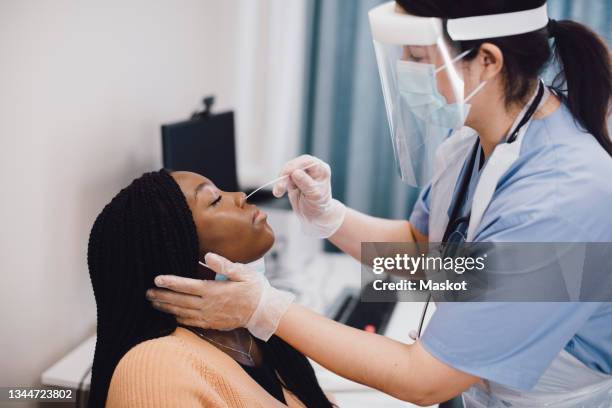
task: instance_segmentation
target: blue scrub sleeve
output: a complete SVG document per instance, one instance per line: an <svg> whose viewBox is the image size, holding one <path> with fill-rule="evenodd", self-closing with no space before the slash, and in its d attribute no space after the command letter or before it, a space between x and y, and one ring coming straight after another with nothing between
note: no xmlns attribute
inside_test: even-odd
<svg viewBox="0 0 612 408"><path fill-rule="evenodd" d="M429 235L428 229L430 208L430 201L431 183L429 183L420 193L409 220L412 226L422 234L426 236Z"/></svg>
<svg viewBox="0 0 612 408"><path fill-rule="evenodd" d="M597 308L596 304L561 303L475 302L473 303L439 303L437 308L421 340L422 345L431 354L444 363L461 371L519 390L528 390L532 388L553 360Z"/></svg>

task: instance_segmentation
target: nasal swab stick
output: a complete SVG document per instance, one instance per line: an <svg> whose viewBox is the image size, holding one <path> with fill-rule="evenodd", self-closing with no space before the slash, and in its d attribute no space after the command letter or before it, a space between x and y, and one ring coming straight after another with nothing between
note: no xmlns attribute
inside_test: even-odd
<svg viewBox="0 0 612 408"><path fill-rule="evenodd" d="M264 188L288 177L290 176L288 175L284 175L264 184L246 196L245 200L247 200L253 195L257 192ZM314 162L307 166L301 169L301 170L305 170L317 164L318 164L318 162Z"/></svg>

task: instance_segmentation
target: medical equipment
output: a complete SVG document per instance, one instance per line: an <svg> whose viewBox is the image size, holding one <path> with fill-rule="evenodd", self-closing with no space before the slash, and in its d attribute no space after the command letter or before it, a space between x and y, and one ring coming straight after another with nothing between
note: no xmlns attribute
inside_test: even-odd
<svg viewBox="0 0 612 408"><path fill-rule="evenodd" d="M287 192L291 206L300 221L303 233L311 237L322 238L329 238L342 226L346 213L346 208L344 204L332 197L331 174L331 169L329 165L318 158L308 155L302 155L286 163L281 173L285 175L292 174L292 179L294 186L289 186L287 182L278 181L273 188L274 197L281 197ZM307 175L304 171L298 172L294 171L311 165L317 167Z"/></svg>
<svg viewBox="0 0 612 408"><path fill-rule="evenodd" d="M463 103L448 103L444 97L437 89L436 77L438 73L444 70L447 66L436 67L435 65L416 62L399 60L397 63L398 87L402 102L405 104L407 110L423 121L449 129L456 130L463 127L471 106L466 103L480 91L487 81L484 81L466 97ZM451 60L453 64L459 61L472 51L468 50L460 54Z"/></svg>
<svg viewBox="0 0 612 408"><path fill-rule="evenodd" d="M259 187L246 196L245 200L247 200L256 193L264 188L275 184L279 181L280 181L289 177L289 175L283 175L268 182ZM315 162L300 169L303 171L314 166L319 163Z"/></svg>
<svg viewBox="0 0 612 408"><path fill-rule="evenodd" d="M515 16L483 16L448 20L448 37L444 32L443 19L416 16L407 13L392 1L370 9L369 18L396 162L401 179L409 185L421 187L431 180L437 148L456 131L463 127L470 110L469 101L485 86L486 80L466 91L462 71L458 66L459 61L469 56L473 50L462 50L460 41L481 39L525 33L545 27L548 22L545 5L534 10L519 13Z"/></svg>
<svg viewBox="0 0 612 408"><path fill-rule="evenodd" d="M370 301L365 302L360 300L369 295L366 293L372 291L372 287L366 286L359 291L346 288L342 291L337 299L335 304L331 306L327 313L329 317L338 322L358 329L381 334L385 333L391 317L397 305L397 301L388 301L388 300L376 302Z"/></svg>
<svg viewBox="0 0 612 408"><path fill-rule="evenodd" d="M395 2L388 2L369 11L369 18L379 70L396 163L401 179L408 184L417 187L422 186L430 180L436 148L456 129L462 126L469 111L464 94L464 86L461 71L456 68L455 63L466 55L457 53L458 45L444 39L442 21L434 18L425 18L409 15L398 10ZM439 89L438 83L449 84L446 90Z"/></svg>

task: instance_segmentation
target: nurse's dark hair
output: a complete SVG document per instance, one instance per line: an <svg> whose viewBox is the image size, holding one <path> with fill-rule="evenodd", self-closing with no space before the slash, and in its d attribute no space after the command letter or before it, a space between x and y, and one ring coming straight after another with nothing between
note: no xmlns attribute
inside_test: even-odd
<svg viewBox="0 0 612 408"><path fill-rule="evenodd" d="M475 58L480 45L484 43L491 43L499 47L504 56L504 74L506 93L506 104L525 102L535 81L552 60L556 60L559 65L559 71L554 80L552 86L565 101L569 109L581 127L594 136L603 148L612 156L612 144L607 125L609 115L612 90L612 78L610 56L608 48L604 41L590 29L583 25L570 20L550 21L548 26L540 30L518 35L480 40L459 42L460 51L473 50L465 59ZM544 0L396 0L397 4L411 14L420 16L446 19L520 11L537 8L545 4ZM548 42L551 38L555 41L552 48Z"/></svg>
<svg viewBox="0 0 612 408"><path fill-rule="evenodd" d="M153 308L145 297L146 290L154 286L153 281L156 276L168 273L186 277L195 277L199 253L198 237L192 214L178 185L166 170L145 174L120 191L97 217L90 233L88 249L88 263L90 276L97 307L97 335L88 406L92 408L104 408L112 375L121 358L133 347L142 342L170 334L177 328L175 318ZM274 335L267 343L258 341L264 356L264 360L279 376L282 383L308 407L332 407L318 384L312 367L305 356Z"/></svg>

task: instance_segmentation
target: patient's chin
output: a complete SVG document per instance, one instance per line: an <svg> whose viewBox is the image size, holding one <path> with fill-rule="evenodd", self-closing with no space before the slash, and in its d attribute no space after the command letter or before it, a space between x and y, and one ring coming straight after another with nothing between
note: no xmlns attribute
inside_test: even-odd
<svg viewBox="0 0 612 408"><path fill-rule="evenodd" d="M266 224L253 235L253 231L242 233L248 236L241 240L234 236L225 238L221 240L215 240L210 243L205 243L203 239L199 242L205 244L200 247L200 251L203 256L209 252L213 252L226 258L233 262L247 263L252 262L260 258L266 254L274 244L274 232L270 226Z"/></svg>
<svg viewBox="0 0 612 408"><path fill-rule="evenodd" d="M275 241L274 231L268 226L262 229L260 233L257 236L256 240L246 252L250 252L248 258L245 263L251 262L256 260L264 256L272 247Z"/></svg>
<svg viewBox="0 0 612 408"><path fill-rule="evenodd" d="M258 255L254 259L258 259L264 256L272 247L275 241L275 236L273 230L268 226L263 230L259 239L260 249Z"/></svg>
<svg viewBox="0 0 612 408"><path fill-rule="evenodd" d="M233 262L246 263L252 262L264 256L272 247L275 241L274 231L268 226L263 228L255 235L251 235L249 239L245 241L241 241L237 246L234 240L225 240L223 245L218 246L215 248L202 249L202 253L214 252L224 257Z"/></svg>

